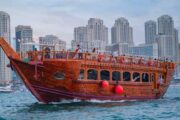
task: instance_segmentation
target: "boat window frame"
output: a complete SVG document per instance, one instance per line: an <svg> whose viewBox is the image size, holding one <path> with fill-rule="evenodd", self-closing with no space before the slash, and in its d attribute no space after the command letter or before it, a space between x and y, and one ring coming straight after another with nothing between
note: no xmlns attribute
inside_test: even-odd
<svg viewBox="0 0 180 120"><path fill-rule="evenodd" d="M159 73L158 76L158 82L161 84L165 83L165 75L163 73Z"/></svg>
<svg viewBox="0 0 180 120"><path fill-rule="evenodd" d="M150 81L148 82L154 82L155 78L155 73L150 73Z"/></svg>
<svg viewBox="0 0 180 120"><path fill-rule="evenodd" d="M114 70L116 71L112 71L112 79L111 77L112 81L121 81L121 73L122 72L118 71ZM117 80L113 79L113 73L116 73L114 72L119 73L119 79L118 80L116 79Z"/></svg>
<svg viewBox="0 0 180 120"><path fill-rule="evenodd" d="M132 73L132 78L133 82L140 82L141 80L141 76L140 78L141 74L140 73L135 71L135 72ZM136 72L138 75L139 73L139 78L136 79L138 80L134 80L137 76L138 78L137 74L135 77Z"/></svg>
<svg viewBox="0 0 180 120"><path fill-rule="evenodd" d="M85 78L85 70L83 69L80 69L78 80L84 80ZM81 71L83 70L83 74L82 75L83 75L81 79Z"/></svg>
<svg viewBox="0 0 180 120"><path fill-rule="evenodd" d="M53 78L56 80L64 80L65 78L65 73L62 71L57 71L53 74ZM60 74L61 77L57 76L57 74Z"/></svg>
<svg viewBox="0 0 180 120"><path fill-rule="evenodd" d="M100 80L105 80L110 81L110 75L110 71L105 69L101 70L100 71ZM108 72L109 76L108 75L109 78L107 79L102 79L102 73L103 71Z"/></svg>
<svg viewBox="0 0 180 120"><path fill-rule="evenodd" d="M142 82L146 82L144 83L150 82L149 77L149 73L145 72L143 72L141 76L142 78ZM144 80L143 75L146 74L147 76L147 80L145 80L146 78Z"/></svg>
<svg viewBox="0 0 180 120"><path fill-rule="evenodd" d="M131 73L127 71L123 71L123 81L128 82L132 81L131 80ZM130 74L129 75L128 74L129 78L128 80L125 80L125 73L126 73Z"/></svg>
<svg viewBox="0 0 180 120"><path fill-rule="evenodd" d="M88 69L87 72L87 80L98 80L98 70L91 68L92 69ZM89 71L92 70L96 71L95 75L96 73L96 75L95 79L90 79L89 76Z"/></svg>

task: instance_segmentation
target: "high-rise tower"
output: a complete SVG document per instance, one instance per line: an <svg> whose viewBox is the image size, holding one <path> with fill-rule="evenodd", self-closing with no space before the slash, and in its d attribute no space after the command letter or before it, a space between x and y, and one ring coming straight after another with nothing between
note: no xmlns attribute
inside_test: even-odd
<svg viewBox="0 0 180 120"><path fill-rule="evenodd" d="M132 26L131 28L127 19L123 17L120 18L116 19L114 25L111 29L111 34L112 42L113 46L112 44L112 49L113 53L118 54L127 54L128 52L129 46L133 46L134 45L133 40L133 30Z"/></svg>
<svg viewBox="0 0 180 120"><path fill-rule="evenodd" d="M173 18L168 15L163 15L158 18L158 34L157 38L159 53L159 57L168 57L173 60L176 61L177 61L177 50L178 52L176 45L178 42L177 40L176 42L174 31L174 23Z"/></svg>
<svg viewBox="0 0 180 120"><path fill-rule="evenodd" d="M11 69L9 68L7 68L7 64L9 64L9 61L3 50L0 47L0 84L5 84L11 81L12 79ZM6 41L10 44L11 44L10 39L10 15L8 13L1 11L0 12L0 37L4 37Z"/></svg>
<svg viewBox="0 0 180 120"><path fill-rule="evenodd" d="M156 22L151 20L150 20L146 22L145 23L145 43L148 44L153 44L155 42L156 32Z"/></svg>
<svg viewBox="0 0 180 120"><path fill-rule="evenodd" d="M111 35L116 35L112 37L112 38L116 39L111 41L116 41L116 43L129 43L129 24L128 20L122 17L120 19L119 17L116 21L115 19L115 23L112 29L115 33Z"/></svg>
<svg viewBox="0 0 180 120"><path fill-rule="evenodd" d="M158 20L158 34L161 35L173 35L174 29L174 23L173 18L168 15L163 15L159 17Z"/></svg>
<svg viewBox="0 0 180 120"><path fill-rule="evenodd" d="M108 28L105 26L104 26L103 22L104 21L98 18L90 18L88 21L88 25L86 26L87 28L88 36L88 40L97 40L104 41L107 45L108 43Z"/></svg>
<svg viewBox="0 0 180 120"><path fill-rule="evenodd" d="M19 52L20 52L20 48L23 52L31 51L33 50L33 46L31 45L26 44L26 43L30 43L33 42L33 31L31 27L31 26L18 25L15 29L16 39L16 51Z"/></svg>
<svg viewBox="0 0 180 120"><path fill-rule="evenodd" d="M72 48L76 48L76 45L79 44L83 52L90 51L91 51L95 48L98 49L99 52L105 52L105 47L108 43L108 28L103 24L103 20L102 20L98 18L91 18L88 20L88 24L86 26L82 26L74 28L74 40L72 42Z"/></svg>

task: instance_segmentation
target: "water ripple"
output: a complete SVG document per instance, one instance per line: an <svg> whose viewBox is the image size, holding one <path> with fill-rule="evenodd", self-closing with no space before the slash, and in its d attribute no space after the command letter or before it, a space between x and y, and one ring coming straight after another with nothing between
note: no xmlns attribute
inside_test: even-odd
<svg viewBox="0 0 180 120"><path fill-rule="evenodd" d="M136 101L137 100L131 101L104 101L92 100L88 101L72 100L64 100L60 102L47 104L38 103L36 99L27 91L18 91L6 94L4 93L0 94L0 119L14 120L62 120L60 119L67 120L158 120L179 120L180 116L180 88L177 83L171 85L168 90L164 97L164 98L156 100Z"/></svg>

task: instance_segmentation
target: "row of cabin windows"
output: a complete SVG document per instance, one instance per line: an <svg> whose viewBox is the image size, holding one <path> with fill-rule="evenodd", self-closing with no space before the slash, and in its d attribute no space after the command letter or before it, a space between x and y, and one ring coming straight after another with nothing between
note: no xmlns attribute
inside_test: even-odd
<svg viewBox="0 0 180 120"><path fill-rule="evenodd" d="M146 73L142 73L141 79L142 77L142 82L147 82L152 81L150 82L154 81L155 77L155 74L153 73L148 74ZM88 69L88 79L91 80L97 80L98 78L98 74L97 70L90 69L89 71ZM102 70L100 73L100 79L103 80L110 80L110 72L106 70ZM65 79L65 75L64 72L60 71L56 71L58 72L55 72L54 77L57 80L63 80ZM118 71L113 71L112 74L112 80L115 81L120 81L121 79L121 73ZM136 82L140 82L140 73L137 72L133 72L132 77L132 81ZM130 72L123 72L123 80L126 81L130 81L131 79L130 75L131 76ZM158 77L158 82L162 84L163 83L165 83L165 75L164 75L160 73ZM84 79L84 71L85 70L81 69L79 79ZM150 81L149 79L150 77Z"/></svg>
<svg viewBox="0 0 180 120"><path fill-rule="evenodd" d="M92 80L97 80L98 78L98 71L93 69L89 69L87 72L87 79ZM110 72L106 70L102 70L100 73L100 79L103 80L110 80ZM142 73L142 82L146 82L153 81L154 79L154 74L150 74L150 79L152 80L149 80L149 74L147 73ZM113 71L112 74L112 80L115 81L120 81L121 79L121 73L118 71ZM123 80L126 81L131 81L131 76L130 72L123 72ZM136 72L134 72L132 76L134 78L132 78L134 82L140 82L140 73ZM82 69L81 68L80 73L79 79L84 79L84 70Z"/></svg>

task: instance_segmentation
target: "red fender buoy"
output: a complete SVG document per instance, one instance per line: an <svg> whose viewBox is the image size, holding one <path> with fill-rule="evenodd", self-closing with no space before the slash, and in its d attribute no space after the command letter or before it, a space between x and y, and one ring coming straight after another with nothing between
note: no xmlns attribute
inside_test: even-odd
<svg viewBox="0 0 180 120"><path fill-rule="evenodd" d="M117 85L116 87L115 85L115 93L120 94L124 93L122 92L124 91L122 86L121 85Z"/></svg>
<svg viewBox="0 0 180 120"><path fill-rule="evenodd" d="M108 88L109 86L109 85L108 81L105 80L101 82L101 86L104 88Z"/></svg>

